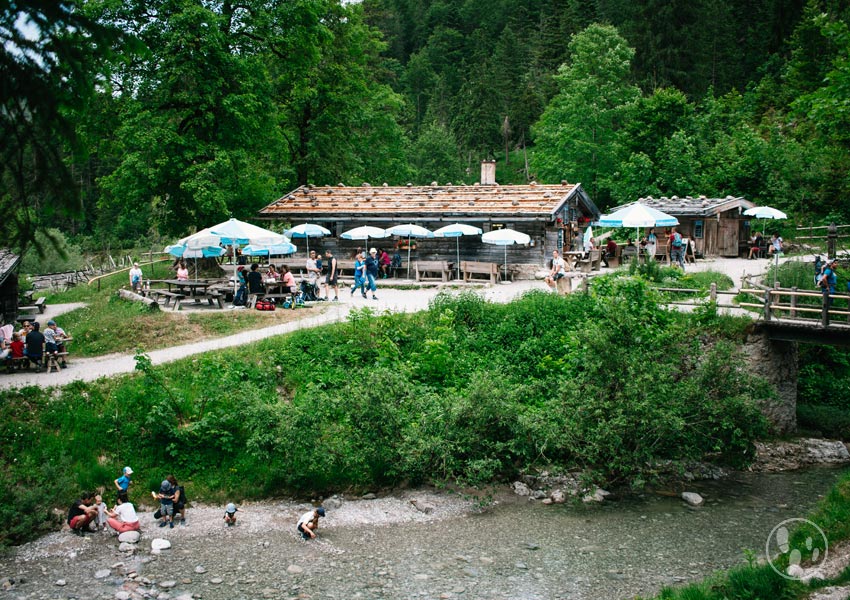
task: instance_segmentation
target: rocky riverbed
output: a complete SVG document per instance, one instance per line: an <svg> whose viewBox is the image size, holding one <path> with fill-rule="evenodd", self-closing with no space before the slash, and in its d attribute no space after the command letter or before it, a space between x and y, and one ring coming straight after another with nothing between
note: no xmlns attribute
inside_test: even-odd
<svg viewBox="0 0 850 600"><path fill-rule="evenodd" d="M309 504L285 501L241 505L237 527L225 527L222 507L194 506L189 510L187 526L159 529L149 513L142 513L142 539L131 551L120 551L117 537L97 532L81 538L62 530L0 556L0 599L180 599L231 600L265 598L380 598L539 599L566 598L623 598L652 594L664 586L690 581L743 562L742 548L761 549L771 529L785 518L805 516L838 475L838 471L820 469L790 473L736 473L724 481L695 482L692 489L706 500L701 507L691 507L679 498L653 494L587 503L544 504L504 488L485 509L460 495L434 490L405 491L377 498L325 499L328 510L317 541L300 541L293 524ZM151 545L156 537L170 541L171 547L156 554Z"/></svg>

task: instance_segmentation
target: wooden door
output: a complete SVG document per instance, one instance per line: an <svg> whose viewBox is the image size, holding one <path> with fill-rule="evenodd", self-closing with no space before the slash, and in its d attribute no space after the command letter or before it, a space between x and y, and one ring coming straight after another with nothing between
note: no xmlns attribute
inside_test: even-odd
<svg viewBox="0 0 850 600"><path fill-rule="evenodd" d="M717 251L718 255L728 257L738 257L738 221L729 219L721 219L718 230Z"/></svg>

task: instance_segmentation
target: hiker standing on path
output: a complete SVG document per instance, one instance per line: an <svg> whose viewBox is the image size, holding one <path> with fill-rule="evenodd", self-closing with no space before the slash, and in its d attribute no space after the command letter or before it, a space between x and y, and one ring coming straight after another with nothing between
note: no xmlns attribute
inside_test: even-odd
<svg viewBox="0 0 850 600"><path fill-rule="evenodd" d="M670 234L670 250L671 264L679 264L680 268L684 271L684 253L683 242L681 234L677 232L677 228L673 227Z"/></svg>
<svg viewBox="0 0 850 600"><path fill-rule="evenodd" d="M335 295L332 301L338 301L339 288L338 279L339 274L338 261L331 250L326 250L325 256L328 262L328 272L324 286L325 298L329 299L329 289L333 288Z"/></svg>
<svg viewBox="0 0 850 600"><path fill-rule="evenodd" d="M301 535L303 539L315 539L316 535L315 530L317 530L319 517L325 517L325 509L321 506L313 510L307 512L302 515L297 524L297 530Z"/></svg>

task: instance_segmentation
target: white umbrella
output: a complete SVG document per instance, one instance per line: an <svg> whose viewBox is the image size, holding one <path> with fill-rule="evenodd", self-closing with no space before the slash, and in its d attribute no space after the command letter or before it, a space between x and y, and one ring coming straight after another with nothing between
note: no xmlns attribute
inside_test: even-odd
<svg viewBox="0 0 850 600"><path fill-rule="evenodd" d="M397 225L386 229L385 232L387 236L408 236L408 250L407 273L407 277L409 280L410 268L410 252L411 254L410 242L412 237L421 237L423 238L434 237L433 232L421 226L412 223Z"/></svg>
<svg viewBox="0 0 850 600"><path fill-rule="evenodd" d="M435 237L454 237L456 240L457 262L457 278L460 279L460 266L459 243L459 237L466 235L479 235L483 232L481 228L466 224L456 223L439 228L433 232Z"/></svg>
<svg viewBox="0 0 850 600"><path fill-rule="evenodd" d="M787 214L771 207L765 206L758 207L753 207L746 210L742 213L746 216L751 216L761 220L774 219L787 219ZM763 236L765 229L765 223L763 223Z"/></svg>
<svg viewBox="0 0 850 600"><path fill-rule="evenodd" d="M284 233L289 237L306 238L306 243L307 253L309 257L309 237L322 237L332 234L329 230L322 226L317 224L305 223L292 228Z"/></svg>
<svg viewBox="0 0 850 600"><path fill-rule="evenodd" d="M664 212L637 202L607 215L602 215L598 221L598 225L608 227L636 227L636 243L640 238L638 228L645 227L670 227L678 225L679 222L677 218Z"/></svg>
<svg viewBox="0 0 850 600"><path fill-rule="evenodd" d="M482 242L490 244L504 246L505 250L504 279L507 282L507 246L515 244L526 244L530 243L530 236L524 233L516 231L512 229L500 229L488 232L482 234Z"/></svg>
<svg viewBox="0 0 850 600"><path fill-rule="evenodd" d="M368 238L385 238L389 236L384 229L372 226L361 226L342 233L339 238L350 240L366 240L368 245Z"/></svg>

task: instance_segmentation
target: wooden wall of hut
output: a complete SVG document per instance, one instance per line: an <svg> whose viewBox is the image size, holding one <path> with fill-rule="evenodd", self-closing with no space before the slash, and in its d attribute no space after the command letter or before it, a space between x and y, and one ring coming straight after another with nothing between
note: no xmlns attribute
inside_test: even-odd
<svg viewBox="0 0 850 600"><path fill-rule="evenodd" d="M18 279L17 274L11 272L0 287L0 312L2 312L2 320L0 324L11 323L17 318L18 310Z"/></svg>

